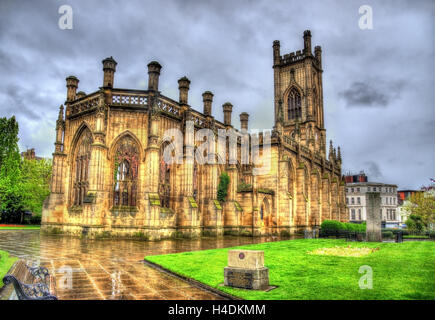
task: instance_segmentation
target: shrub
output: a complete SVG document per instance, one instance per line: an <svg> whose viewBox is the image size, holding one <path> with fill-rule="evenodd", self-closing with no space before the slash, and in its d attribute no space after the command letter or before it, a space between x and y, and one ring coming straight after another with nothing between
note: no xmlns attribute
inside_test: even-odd
<svg viewBox="0 0 435 320"><path fill-rule="evenodd" d="M410 233L407 230L401 229L386 228L382 228L381 231L384 232L391 231L395 236L398 233L402 232L403 235L407 235Z"/></svg>
<svg viewBox="0 0 435 320"><path fill-rule="evenodd" d="M29 220L30 224L35 225L40 225L41 223L42 215L40 214L35 214L33 215L29 218Z"/></svg>
<svg viewBox="0 0 435 320"><path fill-rule="evenodd" d="M435 231L431 231L430 233L429 231L429 238L434 239L435 239Z"/></svg>
<svg viewBox="0 0 435 320"><path fill-rule="evenodd" d="M343 223L345 230L349 231L360 232L365 232L366 230L366 225L364 225L353 223Z"/></svg>
<svg viewBox="0 0 435 320"><path fill-rule="evenodd" d="M364 224L348 223L344 223L334 220L324 220L321 225L321 227L322 231L327 232L334 231L344 231L361 232L365 232L366 230L366 225Z"/></svg>
<svg viewBox="0 0 435 320"><path fill-rule="evenodd" d="M408 229L411 231L420 233L425 231L425 226L421 216L415 215L416 214L411 214L408 218L405 223L406 224Z"/></svg>
<svg viewBox="0 0 435 320"><path fill-rule="evenodd" d="M344 230L345 228L343 224L343 223L340 222L335 220L324 220L321 225L321 229L324 231L337 231Z"/></svg>
<svg viewBox="0 0 435 320"><path fill-rule="evenodd" d="M286 230L281 230L280 235L282 237L290 237L290 232Z"/></svg>
<svg viewBox="0 0 435 320"><path fill-rule="evenodd" d="M393 238L394 236L393 232L391 231L385 231L383 232L382 233L382 238Z"/></svg>

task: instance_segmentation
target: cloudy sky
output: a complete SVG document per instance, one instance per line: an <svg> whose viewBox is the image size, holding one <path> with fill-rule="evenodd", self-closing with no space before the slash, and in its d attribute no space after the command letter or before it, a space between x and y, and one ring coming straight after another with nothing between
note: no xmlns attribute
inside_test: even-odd
<svg viewBox="0 0 435 320"><path fill-rule="evenodd" d="M387 1L348 0L336 1L184 0L134 1L0 0L0 117L16 115L20 126L20 149L35 147L38 155L50 157L54 149L55 125L59 105L64 102L66 94L65 77L71 74L80 78L79 91L94 92L102 83L102 59L112 55L118 63L114 87L145 89L147 85L146 63L156 59L163 65L160 87L163 94L178 100L177 79L185 75L192 81L189 100L193 107L202 111L202 91L209 90L214 93L213 114L219 120L223 120L222 105L225 101L233 102L233 122L239 125L238 113L250 112L250 128L271 128L273 124L273 94L272 41L281 40L281 54L303 49L302 34L307 28L312 31L313 47L320 44L323 48L325 117L327 137L342 148L344 172L365 170L370 180L398 184L400 188L418 188L435 176L435 104L434 68L435 64L434 27L435 1ZM358 23L360 16L358 10L361 5L370 5L373 10L373 30L360 30ZM58 8L69 4L73 10L73 30L60 30Z"/></svg>

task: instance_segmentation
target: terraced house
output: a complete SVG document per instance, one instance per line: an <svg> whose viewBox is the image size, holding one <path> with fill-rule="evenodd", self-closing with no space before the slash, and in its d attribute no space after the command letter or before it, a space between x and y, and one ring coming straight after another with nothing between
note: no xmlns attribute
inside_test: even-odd
<svg viewBox="0 0 435 320"><path fill-rule="evenodd" d="M344 182L342 181L340 148L334 149L331 141L328 156L326 152L326 132L324 120L322 74L322 52L320 46L311 49L311 33L307 30L303 34L304 49L281 56L279 40L273 42L274 98L274 126L270 136L270 149L265 153L266 133L256 137L248 132L248 113L240 113L241 129L236 129L231 122L232 105L228 102L223 105L224 121L219 121L212 116L213 95L209 90L203 93L203 111L197 111L188 102L190 80L185 77L179 79L179 97L177 101L163 95L159 90L160 64L154 61L148 64L148 90L122 89L114 87L114 79L117 63L112 57L103 60L103 85L94 93L77 92L79 80L73 76L66 78L67 94L65 109L61 105L57 122L51 194L44 204L42 230L93 236L103 235L140 237L154 239L183 235L188 236L235 234L253 235L270 234L287 234L317 226L325 219L348 220L345 203ZM223 130L237 132L236 150L230 151L223 160L218 153L201 154L215 160L202 164L197 161L186 161L202 142L194 141L191 149L185 138L181 163L169 163L163 159L164 151L172 142L164 139L166 132L177 131L186 136L190 123L196 136L201 129L209 128L214 135ZM240 160L244 142L258 139L263 162L268 162L268 169L255 174L256 165L250 156L248 163ZM224 201L218 201L218 187L224 171L229 175L228 192ZM232 151L238 155L238 161L228 161Z"/></svg>

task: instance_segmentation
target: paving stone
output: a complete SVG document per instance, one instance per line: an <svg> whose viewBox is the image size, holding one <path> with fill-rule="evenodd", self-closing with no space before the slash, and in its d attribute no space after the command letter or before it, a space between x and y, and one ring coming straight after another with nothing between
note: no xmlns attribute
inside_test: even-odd
<svg viewBox="0 0 435 320"><path fill-rule="evenodd" d="M55 275L58 282L57 292L59 299L139 299L144 300L167 299L220 299L216 295L199 289L185 282L162 273L145 265L141 262L145 256L205 249L228 247L264 241L256 238L237 238L189 240L168 240L156 242L139 241L120 239L108 239L100 240L82 239L58 235L41 235L38 230L0 230L0 249L8 252L13 255L36 262L47 267ZM73 289L60 285L67 273L61 271L71 267Z"/></svg>

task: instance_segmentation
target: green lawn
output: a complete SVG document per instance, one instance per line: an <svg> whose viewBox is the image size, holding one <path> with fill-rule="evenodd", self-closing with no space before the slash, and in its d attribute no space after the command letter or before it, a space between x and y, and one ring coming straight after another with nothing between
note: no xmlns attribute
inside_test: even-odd
<svg viewBox="0 0 435 320"><path fill-rule="evenodd" d="M265 266L269 268L270 278L270 284L279 287L268 292L229 288L220 286L223 282L223 269L227 264L227 253L230 248L200 251L154 256L146 256L146 260L156 263L174 272L197 280L220 290L245 299L402 299L435 299L435 242L427 241L416 241L400 243L374 243L348 242L344 240L322 239L300 239L234 247L255 250L265 250ZM347 246L355 247L380 248L366 256L354 257L308 254L315 249ZM357 272L362 265L369 265L373 271L373 289L359 289L359 279L364 275Z"/></svg>
<svg viewBox="0 0 435 320"><path fill-rule="evenodd" d="M0 230L38 230L40 229L40 225L31 225L13 226L1 225L0 228Z"/></svg>
<svg viewBox="0 0 435 320"><path fill-rule="evenodd" d="M0 289L3 285L3 281L2 280L13 264L17 259L18 258L12 257L10 256L8 252L2 251L0 249Z"/></svg>

